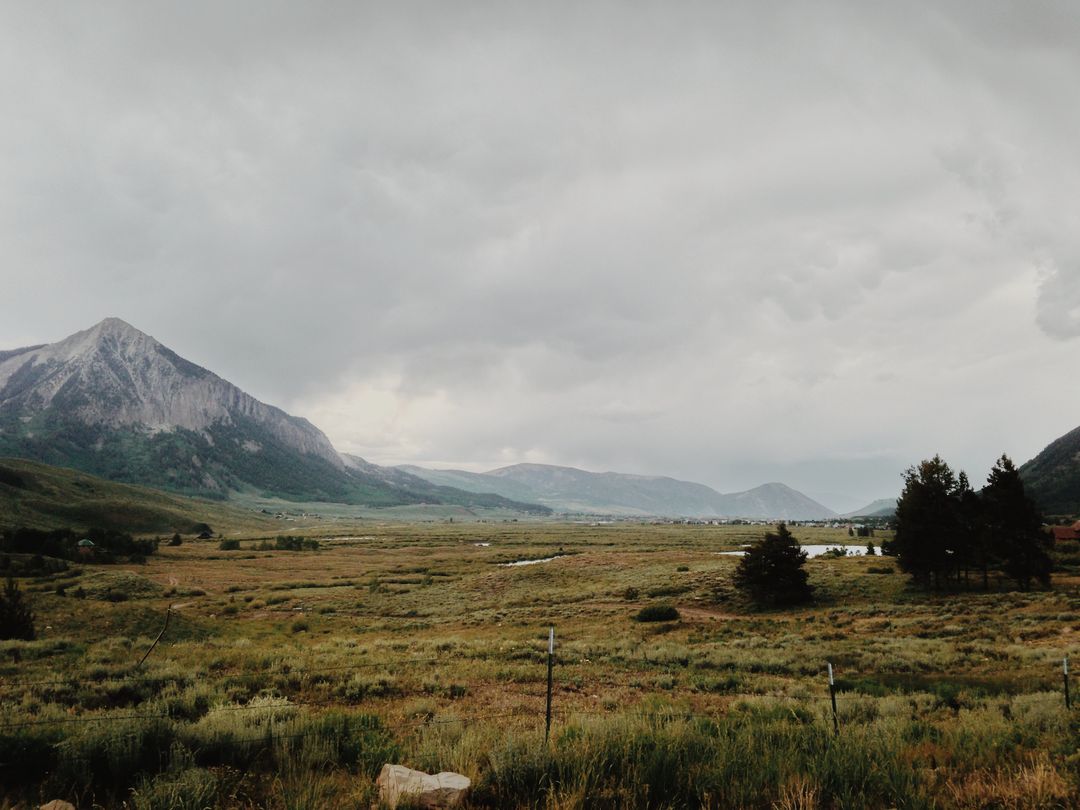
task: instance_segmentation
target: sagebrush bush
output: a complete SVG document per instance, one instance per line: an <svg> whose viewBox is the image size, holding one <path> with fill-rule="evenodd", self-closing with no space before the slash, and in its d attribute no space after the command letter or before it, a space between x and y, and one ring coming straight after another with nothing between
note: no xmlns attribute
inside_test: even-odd
<svg viewBox="0 0 1080 810"><path fill-rule="evenodd" d="M678 620L680 617L680 613L674 606L666 604L658 604L644 607L633 616L634 620L640 622L661 622Z"/></svg>

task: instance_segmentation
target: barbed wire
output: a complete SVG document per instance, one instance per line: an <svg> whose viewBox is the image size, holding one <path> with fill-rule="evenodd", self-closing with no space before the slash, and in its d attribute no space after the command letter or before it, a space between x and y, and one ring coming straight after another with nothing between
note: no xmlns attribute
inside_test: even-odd
<svg viewBox="0 0 1080 810"><path fill-rule="evenodd" d="M293 700L282 696L283 703L267 703L235 705L220 705L209 708L199 720L215 713L226 712L262 711L271 715L299 708L322 708L343 709L354 708L360 704L339 700ZM168 713L148 714L135 714L45 718L14 723L0 723L0 732L24 727L57 724L117 722L150 719L183 720L183 717ZM829 701L830 697L821 695L807 695L799 696L776 693L730 692L715 695L719 698L784 700L798 702ZM658 716L716 717L674 708L667 710L647 713L623 710L622 715L637 717ZM553 714L560 716L616 716L614 711L593 711L553 708ZM528 716L543 716L542 712L533 710L476 716L473 720ZM394 724L399 726L462 722L462 719L434 720L413 721L395 720ZM533 693L507 693L516 696L543 699L547 694ZM388 722L386 718L373 715L384 722Z"/></svg>

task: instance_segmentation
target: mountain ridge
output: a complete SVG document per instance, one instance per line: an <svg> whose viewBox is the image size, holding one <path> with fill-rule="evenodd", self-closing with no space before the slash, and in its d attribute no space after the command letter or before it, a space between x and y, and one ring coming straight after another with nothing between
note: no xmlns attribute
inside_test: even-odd
<svg viewBox="0 0 1080 810"><path fill-rule="evenodd" d="M847 518L868 517L889 517L895 514L897 498L884 498L877 499L866 505L856 510L845 513L841 516Z"/></svg>
<svg viewBox="0 0 1080 810"><path fill-rule="evenodd" d="M572 467L527 463L521 463L480 473L457 470L434 470L414 465L404 465L400 468L434 482L482 491L486 488L508 497L532 499L560 512L673 517L779 519L826 519L837 516L834 511L784 484L773 482L743 492L723 494L705 485L664 476L587 471Z"/></svg>

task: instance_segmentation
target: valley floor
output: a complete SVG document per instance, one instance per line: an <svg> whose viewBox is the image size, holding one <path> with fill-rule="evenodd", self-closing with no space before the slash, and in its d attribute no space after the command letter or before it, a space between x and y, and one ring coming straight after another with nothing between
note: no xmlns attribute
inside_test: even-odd
<svg viewBox="0 0 1080 810"><path fill-rule="evenodd" d="M1080 578L1058 574L1051 591L929 594L913 591L888 557L815 558L806 563L819 598L811 608L763 612L752 609L730 586L737 557L721 554L761 535L763 527L478 523L370 524L321 536L319 551L259 550L261 534L245 536L238 550L221 551L215 539L162 548L142 566L83 566L22 581L37 614L38 640L0 643L0 777L7 806L31 806L59 796L85 807L369 807L379 766L391 760L426 771L455 770L473 779L472 806L506 808L1080 807L1080 721L1064 704L1060 662L1080 639ZM545 745L548 626L556 633L552 727ZM631 617L656 602L677 606L678 621L640 624ZM794 529L804 543L856 543L837 529ZM837 734L825 674L828 661L837 676ZM173 605L168 628L141 668L137 666ZM551 557L551 561L514 567L505 563Z"/></svg>

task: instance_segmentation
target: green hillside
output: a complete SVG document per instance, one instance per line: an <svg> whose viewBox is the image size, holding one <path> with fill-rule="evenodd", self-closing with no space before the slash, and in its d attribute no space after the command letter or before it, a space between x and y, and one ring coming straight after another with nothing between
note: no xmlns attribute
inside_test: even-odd
<svg viewBox="0 0 1080 810"><path fill-rule="evenodd" d="M1019 469L1028 493L1046 515L1071 515L1080 514L1080 427L1055 440L1037 455Z"/></svg>
<svg viewBox="0 0 1080 810"><path fill-rule="evenodd" d="M196 533L208 524L215 532L232 529L271 529L277 525L272 518L223 503L190 498L141 487L108 481L80 472L23 459L0 458L0 528L28 527L41 529L98 527L133 533Z"/></svg>

